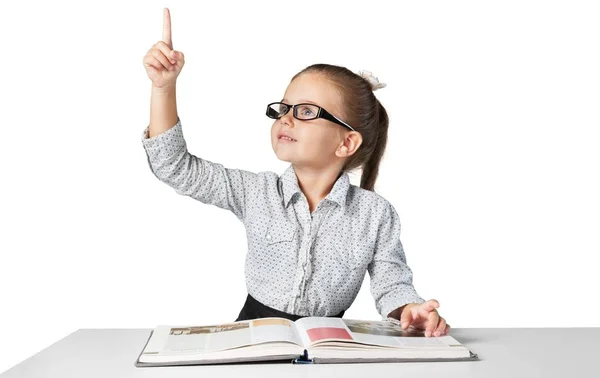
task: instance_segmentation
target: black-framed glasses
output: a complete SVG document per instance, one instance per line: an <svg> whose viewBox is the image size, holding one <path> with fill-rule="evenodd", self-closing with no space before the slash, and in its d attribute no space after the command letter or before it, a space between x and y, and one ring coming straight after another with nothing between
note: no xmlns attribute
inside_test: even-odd
<svg viewBox="0 0 600 378"><path fill-rule="evenodd" d="M355 129L335 116L328 112L323 108L314 104L307 103L303 103L292 105L281 102L275 102L268 104L266 114L269 118L278 119L288 113L290 109L293 109L293 115L296 119L303 120L310 120L319 118L323 118L354 131Z"/></svg>

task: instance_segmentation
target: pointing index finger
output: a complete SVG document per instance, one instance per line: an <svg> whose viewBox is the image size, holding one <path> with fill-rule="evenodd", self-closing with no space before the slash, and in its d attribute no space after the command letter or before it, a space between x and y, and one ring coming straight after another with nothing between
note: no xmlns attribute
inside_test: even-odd
<svg viewBox="0 0 600 378"><path fill-rule="evenodd" d="M164 8L163 15L164 15L163 20L163 35L162 39L171 49L173 48L172 44L171 35L171 24L170 13L168 8Z"/></svg>

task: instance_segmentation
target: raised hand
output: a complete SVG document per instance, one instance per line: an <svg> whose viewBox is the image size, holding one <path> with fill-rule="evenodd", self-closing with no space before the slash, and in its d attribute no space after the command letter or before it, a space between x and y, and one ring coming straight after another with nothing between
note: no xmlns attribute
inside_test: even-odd
<svg viewBox="0 0 600 378"><path fill-rule="evenodd" d="M143 58L143 63L147 73L152 82L154 87L161 88L174 87L176 80L184 65L184 54L173 49L171 34L171 21L169 9L164 7L163 14L163 35L161 40L154 44Z"/></svg>
<svg viewBox="0 0 600 378"><path fill-rule="evenodd" d="M420 330L425 330L425 337L436 336L443 336L448 334L450 327L444 318L439 315L436 309L439 307L439 301L432 299L420 304L412 303L406 305L402 311L400 319L402 329L405 330L410 326Z"/></svg>

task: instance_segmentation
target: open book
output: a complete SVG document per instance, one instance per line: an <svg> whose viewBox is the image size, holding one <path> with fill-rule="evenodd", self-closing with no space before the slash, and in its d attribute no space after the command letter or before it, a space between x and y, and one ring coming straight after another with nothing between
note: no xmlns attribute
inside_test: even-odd
<svg viewBox="0 0 600 378"><path fill-rule="evenodd" d="M306 317L293 321L283 318L272 317L206 326L157 326L151 333L147 343L135 363L136 367L214 364L281 360L296 363L398 362L407 361L442 361L475 360L477 356L451 336L425 337L424 331L411 329L403 331L399 325L389 321L358 320L324 317Z"/></svg>

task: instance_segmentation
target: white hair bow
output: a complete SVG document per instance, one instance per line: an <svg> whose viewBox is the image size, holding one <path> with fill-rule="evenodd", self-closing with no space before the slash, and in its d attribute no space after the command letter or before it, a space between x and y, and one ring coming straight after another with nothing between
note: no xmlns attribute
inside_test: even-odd
<svg viewBox="0 0 600 378"><path fill-rule="evenodd" d="M377 77L373 76L373 74L369 71L363 70L358 72L358 75L362 77L368 81L371 85L373 91L384 87L387 85L384 83L380 83Z"/></svg>

